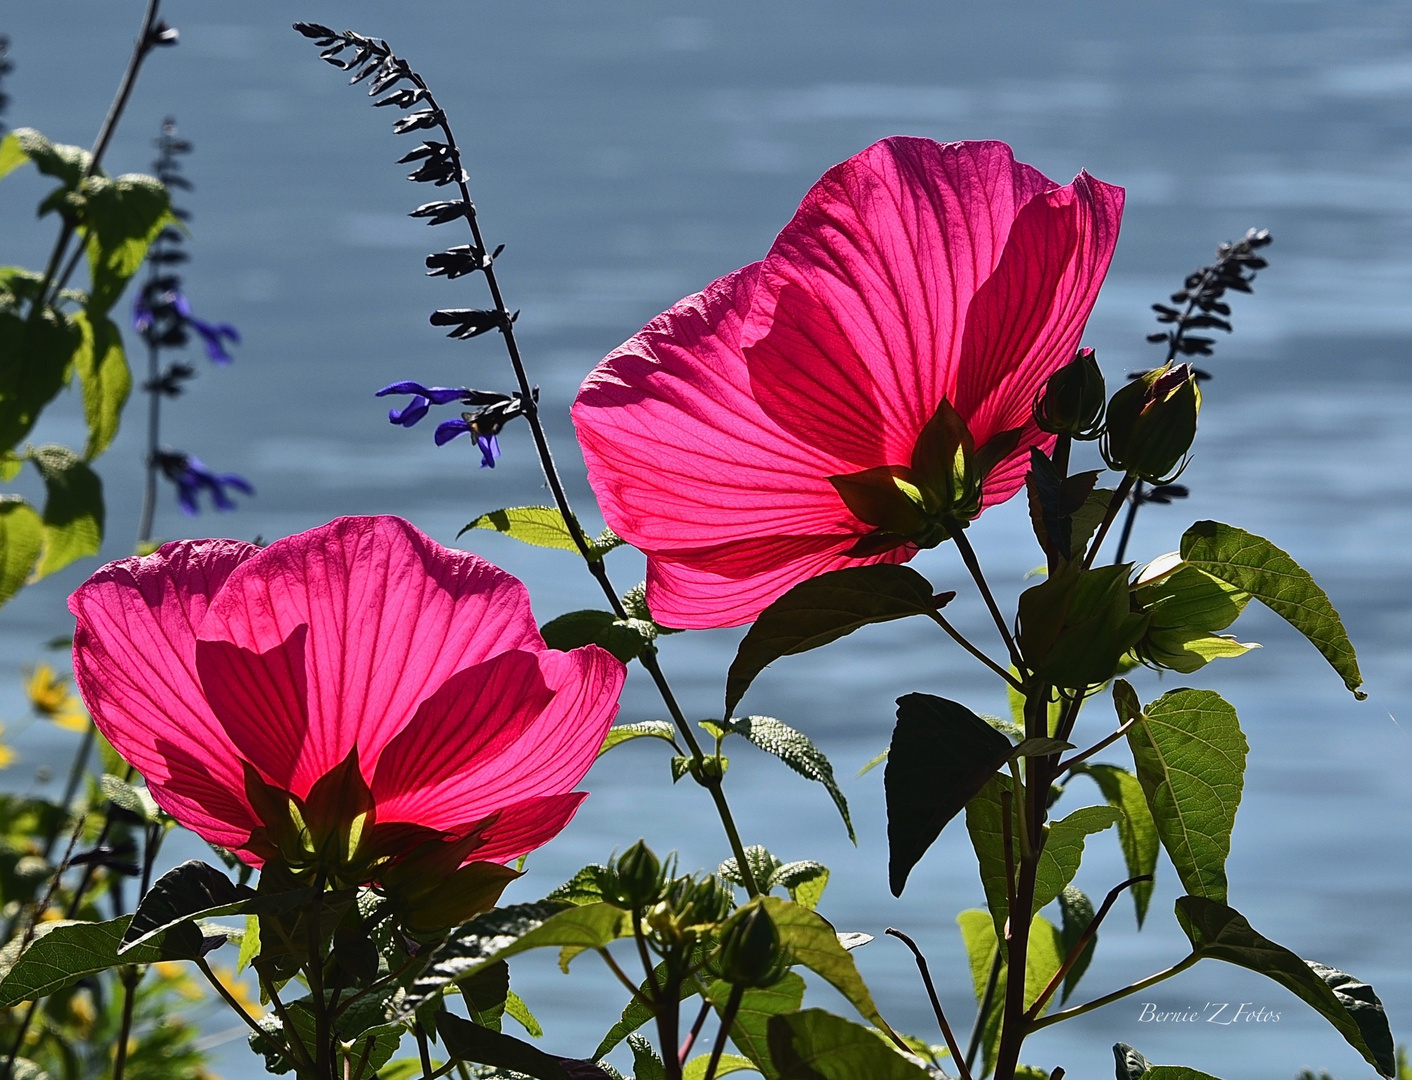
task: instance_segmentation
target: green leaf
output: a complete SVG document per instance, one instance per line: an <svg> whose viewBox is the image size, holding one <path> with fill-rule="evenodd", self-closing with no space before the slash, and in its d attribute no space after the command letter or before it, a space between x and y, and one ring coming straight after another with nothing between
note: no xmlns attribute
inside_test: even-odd
<svg viewBox="0 0 1412 1080"><path fill-rule="evenodd" d="M622 662L627 663L638 657L655 636L656 629L653 624L634 619L620 620L612 612L595 610L581 610L564 614L552 620L540 629L546 643L552 648L567 651L593 643L607 650Z"/></svg>
<svg viewBox="0 0 1412 1080"><path fill-rule="evenodd" d="M1324 1016L1369 1063L1375 1066L1384 1077L1395 1077L1397 1070L1394 1044L1383 1006L1370 986L1339 970L1306 960L1255 932L1244 917L1224 903L1198 896L1183 896L1176 901L1176 917L1198 957L1221 960L1267 976L1295 994Z"/></svg>
<svg viewBox="0 0 1412 1080"><path fill-rule="evenodd" d="M634 1080L666 1080L666 1074L662 1060L648 1039L638 1035L629 1036L629 1045L634 1057Z"/></svg>
<svg viewBox="0 0 1412 1080"><path fill-rule="evenodd" d="M796 585L764 610L741 642L727 677L724 712L729 716L756 676L773 660L818 648L867 625L918 615L932 615L938 606L931 584L916 571L904 566L880 564L830 571Z"/></svg>
<svg viewBox="0 0 1412 1080"><path fill-rule="evenodd" d="M516 1020L532 1038L541 1038L543 1034L543 1028L528 1006L520 996L512 990L508 990L504 1006L505 1014Z"/></svg>
<svg viewBox="0 0 1412 1080"><path fill-rule="evenodd" d="M29 160L29 156L25 152L16 133L10 132L0 142L0 179Z"/></svg>
<svg viewBox="0 0 1412 1080"><path fill-rule="evenodd" d="M601 886L602 876L608 869L601 864L594 863L581 868L573 877L549 893L545 899L546 904L558 901L578 906L599 902L604 899Z"/></svg>
<svg viewBox="0 0 1412 1080"><path fill-rule="evenodd" d="M473 975L457 983L470 1019L481 1026L498 1032L502 1030L501 1019L505 1012L509 989L509 964L502 961L483 968Z"/></svg>
<svg viewBox="0 0 1412 1080"><path fill-rule="evenodd" d="M914 1060L904 1057L875 1032L820 1009L810 1009L771 1018L768 1028L768 1041L771 1057L781 1080L930 1080L930 1074Z"/></svg>
<svg viewBox="0 0 1412 1080"><path fill-rule="evenodd" d="M41 412L67 381L71 360L82 341L80 329L66 314L46 306L37 317L25 319L12 312L0 310L0 449L11 449L29 435Z"/></svg>
<svg viewBox="0 0 1412 1080"><path fill-rule="evenodd" d="M1082 891L1069 884L1061 892L1058 899L1061 913L1061 949L1066 958L1092 922L1095 914L1095 909L1090 899ZM1061 1003L1067 1000L1089 965L1095 950L1098 938L1095 932L1065 977L1062 990Z"/></svg>
<svg viewBox="0 0 1412 1080"><path fill-rule="evenodd" d="M834 927L822 917L800 905L767 895L760 900L772 917L779 932L782 948L788 952L794 964L805 966L824 978L850 1002L863 1018L884 1031L891 1030L879 1012L849 952L840 942Z"/></svg>
<svg viewBox="0 0 1412 1080"><path fill-rule="evenodd" d="M410 1013L450 983L469 977L492 963L532 949L553 946L583 949L600 948L632 932L629 913L602 902L572 907L563 901L543 901L533 904L516 905L487 912L453 931L433 952L426 967L411 988L402 1007L404 1013Z"/></svg>
<svg viewBox="0 0 1412 1080"><path fill-rule="evenodd" d="M114 178L88 176L79 185L78 194L81 198L80 231L86 240L91 280L88 307L91 316L106 314L118 300L128 281L141 265L150 244L162 229L176 221L170 210L168 189L152 176L127 174Z"/></svg>
<svg viewBox="0 0 1412 1080"><path fill-rule="evenodd" d="M1013 748L1008 759L1015 760L1027 757L1046 757L1061 753L1066 750L1074 749L1074 744L1056 738L1044 737L1026 738Z"/></svg>
<svg viewBox="0 0 1412 1080"><path fill-rule="evenodd" d="M604 1036L592 1055L595 1060L601 1059L622 1041L654 1018L653 1011L634 996L626 1005L619 1020ZM644 979L637 990L643 999L650 999L653 985L660 987L665 985L670 972L666 960L655 966L653 973L654 983ZM702 990L696 979L682 979L678 987L678 999L685 1000L694 996Z"/></svg>
<svg viewBox="0 0 1412 1080"><path fill-rule="evenodd" d="M148 964L166 960L191 959L202 954L205 944L198 933L195 949L189 940L170 941L163 933L120 957L117 950L132 917L125 915L106 922L56 922L39 925L35 938L0 979L0 1008L9 1008L22 1001L43 997L69 986L86 976L126 963Z"/></svg>
<svg viewBox="0 0 1412 1080"><path fill-rule="evenodd" d="M82 391L85 416L89 433L84 458L91 461L106 450L118 432L121 413L129 395L132 380L119 330L113 322L105 318L93 321L86 312L79 311L72 318L82 334L82 343L74 355L74 363Z"/></svg>
<svg viewBox="0 0 1412 1080"><path fill-rule="evenodd" d="M1031 922L1026 963L1024 999L1026 1006L1032 1005L1061 967L1066 954L1061 933L1043 916L1035 915ZM990 913L980 909L971 909L959 913L957 920L968 955L977 1002L982 1001L999 946L999 939ZM1008 975L1007 966L1002 963L992 1000L992 1007L983 1023L984 1074L991 1071L999 1039Z"/></svg>
<svg viewBox="0 0 1412 1080"><path fill-rule="evenodd" d="M1107 802L1122 811L1124 815L1118 821L1118 833L1129 876L1136 877L1154 873L1160 844L1157 829L1140 782L1131 772L1113 765L1080 763L1073 772L1086 775L1095 781ZM1151 898L1155 882L1141 881L1131 887L1138 925L1142 926Z"/></svg>
<svg viewBox="0 0 1412 1080"><path fill-rule="evenodd" d="M102 541L105 513L101 481L97 474L73 452L62 446L45 445L28 452L29 459L34 462L45 483L47 495L43 516L44 547L35 578L42 578L81 558L99 553Z"/></svg>
<svg viewBox="0 0 1412 1080"><path fill-rule="evenodd" d="M530 545L578 552L578 548L562 514L555 506L529 506L500 509L475 518L460 530L458 537L473 529L489 529L505 534ZM590 552L596 560L624 542L608 531L590 543Z"/></svg>
<svg viewBox="0 0 1412 1080"><path fill-rule="evenodd" d="M781 865L770 877L770 887L778 885L786 889L794 902L812 911L816 909L831 876L828 868L813 860L803 860Z"/></svg>
<svg viewBox="0 0 1412 1080"><path fill-rule="evenodd" d="M1014 748L1009 740L963 705L932 695L913 693L897 699L897 720L884 777L888 822L890 888L894 896L900 896L911 871L950 820L973 798L1010 756Z"/></svg>
<svg viewBox="0 0 1412 1080"><path fill-rule="evenodd" d="M0 497L0 604L5 603L24 585L37 562L43 546L43 522L38 512L19 496L5 495Z"/></svg>
<svg viewBox="0 0 1412 1080"><path fill-rule="evenodd" d="M744 850L747 864L752 876L761 889L768 891L774 879L775 875L784 864L762 845L749 845ZM731 883L744 886L744 877L740 870L738 860L734 857L729 857L720 864L717 871L718 876Z"/></svg>
<svg viewBox="0 0 1412 1080"><path fill-rule="evenodd" d="M12 161L17 149L27 159L33 161L40 173L59 179L71 190L79 185L91 161L91 153L82 147L53 143L34 128L18 128L5 140L15 139L15 148L10 151Z"/></svg>
<svg viewBox="0 0 1412 1080"><path fill-rule="evenodd" d="M756 1067L752 1061L744 1057L723 1052L718 1061L715 1077L741 1071L755 1071ZM710 1061L710 1054L702 1054L690 1060L684 1065L682 1070L683 1080L704 1080Z"/></svg>
<svg viewBox="0 0 1412 1080"><path fill-rule="evenodd" d="M436 1028L448 1053L453 1059L483 1064L524 1074L540 1080L590 1080L595 1077L608 1080L607 1074L593 1062L564 1058L549 1054L521 1040L488 1029L448 1012L440 1012L436 1018Z"/></svg>
<svg viewBox="0 0 1412 1080"><path fill-rule="evenodd" d="M162 813L146 788L132 785L111 774L103 774L99 780L100 789L104 797L115 805L149 823L158 822Z"/></svg>
<svg viewBox="0 0 1412 1080"><path fill-rule="evenodd" d="M219 870L198 860L188 860L160 877L143 896L117 951L122 955L161 931L183 924L191 931L190 920L198 916L211 917L237 913L242 901L254 898L255 890L238 886ZM302 901L296 900L290 908Z"/></svg>
<svg viewBox="0 0 1412 1080"><path fill-rule="evenodd" d="M760 749L776 757L800 775L823 785L833 801L845 824L850 840L857 843L846 800L835 779L831 764L828 759L807 736L776 718L765 716L749 716L742 718L733 718L722 727L725 732L738 734Z"/></svg>
<svg viewBox="0 0 1412 1080"><path fill-rule="evenodd" d="M639 722L614 726L609 729L598 752L599 757L617 745L637 738L650 737L661 739L675 746L675 728L670 722L657 720Z"/></svg>
<svg viewBox="0 0 1412 1080"><path fill-rule="evenodd" d="M743 994L730 1035L732 1042L768 1080L777 1080L778 1074L771 1060L768 1044L768 1024L773 1017L797 1012L801 1006L805 990L804 980L796 972L787 972L780 980L768 987L747 989ZM725 1008L732 986L724 981L715 981L707 988L707 996L719 1015Z"/></svg>
<svg viewBox="0 0 1412 1080"><path fill-rule="evenodd" d="M1229 853L1230 838L1242 792L1247 745L1233 707L1212 690L1177 689L1147 706L1145 718L1127 732L1139 779L1160 838L1187 892L1223 902L1226 896L1225 861Z"/></svg>
<svg viewBox="0 0 1412 1080"><path fill-rule="evenodd" d="M1263 538L1231 526L1209 520L1195 523L1183 536L1180 549L1183 559L1214 577L1252 595L1299 630L1321 652L1359 701L1365 698L1356 655L1336 609L1310 575L1286 553Z"/></svg>

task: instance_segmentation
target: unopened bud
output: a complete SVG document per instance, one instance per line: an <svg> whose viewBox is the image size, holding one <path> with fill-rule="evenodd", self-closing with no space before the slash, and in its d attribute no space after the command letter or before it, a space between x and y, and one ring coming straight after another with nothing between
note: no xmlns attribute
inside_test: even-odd
<svg viewBox="0 0 1412 1080"><path fill-rule="evenodd" d="M758 903L738 911L722 929L715 965L724 980L746 989L766 987L778 981L787 969L786 959L782 954L778 929L765 907Z"/></svg>
<svg viewBox="0 0 1412 1080"><path fill-rule="evenodd" d="M618 858L603 881L604 897L607 902L629 910L640 909L655 903L662 895L664 880L661 862L643 841L639 840Z"/></svg>
<svg viewBox="0 0 1412 1080"><path fill-rule="evenodd" d="M1176 366L1169 364L1129 383L1114 394L1108 406L1102 453L1110 467L1126 472L1153 484L1167 484L1194 440L1201 397L1194 371L1188 363Z"/></svg>
<svg viewBox="0 0 1412 1080"><path fill-rule="evenodd" d="M1033 414L1037 426L1047 433L1068 435L1075 439L1087 441L1097 438L1101 432L1106 395L1104 379L1096 361L1094 350L1088 348L1079 350L1074 360L1051 375L1034 401Z"/></svg>

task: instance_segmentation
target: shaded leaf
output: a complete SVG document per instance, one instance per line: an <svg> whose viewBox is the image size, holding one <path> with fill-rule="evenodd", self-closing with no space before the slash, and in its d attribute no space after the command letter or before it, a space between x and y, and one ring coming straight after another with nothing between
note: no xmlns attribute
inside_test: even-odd
<svg viewBox="0 0 1412 1080"><path fill-rule="evenodd" d="M1095 914L1095 909L1090 899L1082 891L1069 884L1062 890L1058 899L1061 913L1061 949L1066 958L1092 922ZM1065 977L1062 989L1061 1004L1068 999L1092 960L1099 936L1095 933Z"/></svg>
<svg viewBox="0 0 1412 1080"><path fill-rule="evenodd" d="M748 1059L738 1055L723 1053L718 1060L715 1076L721 1076L740 1071L755 1071L756 1065ZM684 1080L704 1080L710 1061L710 1054L702 1054L690 1060L683 1066L682 1075Z"/></svg>
<svg viewBox="0 0 1412 1080"><path fill-rule="evenodd" d="M1316 646L1358 699L1366 699L1356 655L1336 609L1310 575L1287 554L1267 540L1238 528L1209 520L1195 523L1183 536L1180 549L1183 559L1214 577L1258 599L1300 631Z"/></svg>
<svg viewBox="0 0 1412 1080"><path fill-rule="evenodd" d="M770 885L784 887L789 893L794 902L812 911L816 909L830 878L828 867L811 860L803 860L780 865L770 877Z"/></svg>
<svg viewBox="0 0 1412 1080"><path fill-rule="evenodd" d="M82 391L85 417L88 427L88 439L84 454L85 460L92 460L106 450L118 432L121 413L130 392L132 379L119 330L111 320L104 318L92 322L86 312L79 311L72 317L82 336L81 345L73 355L75 369Z"/></svg>
<svg viewBox="0 0 1412 1080"><path fill-rule="evenodd" d="M1026 960L1024 1002L1032 1006L1062 965L1065 954L1061 933L1043 916L1035 915L1031 922ZM990 913L980 909L970 909L960 913L956 918L967 951L977 1003L982 1001L999 946L999 939ZM992 999L992 1007L983 1022L984 1074L991 1071L998 1045L1008 976L1007 967L1003 961Z"/></svg>
<svg viewBox="0 0 1412 1080"><path fill-rule="evenodd" d="M857 840L850 818L847 802L836 781L831 764L828 759L807 736L776 718L765 716L748 716L743 718L733 718L722 726L722 730L739 735L760 749L778 758L799 774L824 786L842 817L850 839L856 844Z"/></svg>
<svg viewBox="0 0 1412 1080"><path fill-rule="evenodd" d="M930 1080L930 1074L914 1060L903 1056L875 1032L819 1008L772 1017L768 1026L769 1051L780 1080Z"/></svg>
<svg viewBox="0 0 1412 1080"><path fill-rule="evenodd" d="M82 181L77 195L81 197L80 230L86 242L91 282L88 304L90 318L106 314L118 300L128 281L141 265L150 244L163 229L178 220L170 213L168 190L154 177L136 174L127 174L114 178L91 175Z"/></svg>
<svg viewBox="0 0 1412 1080"><path fill-rule="evenodd" d="M448 1053L453 1059L478 1063L522 1073L540 1080L608 1080L607 1074L593 1062L559 1057L547 1053L518 1039L485 1028L448 1012L440 1012L436 1018L436 1028Z"/></svg>
<svg viewBox="0 0 1412 1080"><path fill-rule="evenodd" d="M604 865L595 863L581 868L572 878L549 893L545 899L546 903L560 901L579 906L602 901L603 895L601 886L602 876L608 869Z"/></svg>
<svg viewBox="0 0 1412 1080"><path fill-rule="evenodd" d="M884 777L888 819L889 883L893 896L900 896L910 872L947 824L1003 765L1014 749L1009 740L964 706L937 696L913 693L897 699L897 720Z"/></svg>
<svg viewBox="0 0 1412 1080"><path fill-rule="evenodd" d="M56 309L46 307L35 317L26 319L11 311L0 311L0 450L13 448L29 435L43 408L55 397L66 381L71 360L82 341L81 331L71 318Z"/></svg>
<svg viewBox="0 0 1412 1080"><path fill-rule="evenodd" d="M24 585L37 562L43 546L43 522L38 512L19 496L0 496L0 604L6 602Z"/></svg>
<svg viewBox="0 0 1412 1080"><path fill-rule="evenodd" d="M1183 896L1176 901L1176 917L1197 955L1224 961L1264 975L1286 987L1325 1017L1370 1064L1374 1065L1383 1076L1395 1077L1397 1068L1394 1044L1383 1006L1370 986L1339 970L1306 960L1255 932L1244 917L1224 903L1198 896Z"/></svg>
<svg viewBox="0 0 1412 1080"><path fill-rule="evenodd" d="M915 615L930 615L938 606L930 583L916 571L902 565L880 564L830 571L796 585L764 610L742 640L728 673L725 696L725 714L729 715L758 674L774 660L818 648L869 624L884 622Z"/></svg>
<svg viewBox="0 0 1412 1080"><path fill-rule="evenodd" d="M597 610L581 610L564 614L545 624L540 630L544 640L551 648L567 651L590 644L595 644L607 650L622 662L627 663L638 657L655 636L655 629L652 624L633 619L620 620L612 612Z"/></svg>
<svg viewBox="0 0 1412 1080"><path fill-rule="evenodd" d="M101 481L96 473L73 452L62 446L46 445L29 451L29 458L37 467L46 486L47 496L43 514L44 546L35 577L42 578L81 558L98 553L102 542L105 513Z"/></svg>
<svg viewBox="0 0 1412 1080"><path fill-rule="evenodd" d="M1114 765L1081 763L1073 769L1076 774L1087 775L1096 782L1108 803L1124 813L1117 823L1119 839L1130 878L1154 873L1160 844L1157 829L1140 782L1133 773ZM1140 881L1131 887L1138 925L1142 925L1151 899L1154 881Z"/></svg>
<svg viewBox="0 0 1412 1080"><path fill-rule="evenodd" d="M805 988L804 980L796 972L787 972L780 980L768 987L747 989L743 994L730 1035L732 1042L768 1080L778 1080L778 1073L771 1059L768 1046L768 1024L773 1017L797 1012L802 1004ZM717 980L708 987L707 996L719 1014L724 1010L731 992L731 984Z"/></svg>
<svg viewBox="0 0 1412 1080"><path fill-rule="evenodd" d="M1137 773L1160 838L1187 892L1223 902L1226 895L1225 860L1229 853L1231 835L1242 792L1247 745L1233 707L1212 690L1175 689L1147 707L1144 718L1127 733Z"/></svg>

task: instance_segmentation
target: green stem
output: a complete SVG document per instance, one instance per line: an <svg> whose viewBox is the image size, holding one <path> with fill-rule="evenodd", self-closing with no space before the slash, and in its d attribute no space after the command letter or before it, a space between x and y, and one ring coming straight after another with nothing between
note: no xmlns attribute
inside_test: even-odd
<svg viewBox="0 0 1412 1080"><path fill-rule="evenodd" d="M1085 570L1091 568L1098 552L1118 513L1127 499L1128 495L1137 479L1134 474L1129 473L1124 476L1111 498L1103 519L1094 537L1090 543L1083 564Z"/></svg>
<svg viewBox="0 0 1412 1080"><path fill-rule="evenodd" d="M714 1080L729 1032L736 1018L743 996L744 988L743 984L733 984L723 1013L719 1030L716 1036L703 1080Z"/></svg>
<svg viewBox="0 0 1412 1080"><path fill-rule="evenodd" d="M932 611L927 613L955 642L985 665L1016 691L1023 693L1023 685L1008 671L1003 668L961 634L938 612Z"/></svg>
<svg viewBox="0 0 1412 1080"><path fill-rule="evenodd" d="M1131 995L1167 979L1191 967L1199 960L1199 956L1194 953L1169 968L1108 994L1078 1006L1052 1014L1031 1023L1028 1028L1032 1032L1084 1014Z"/></svg>
<svg viewBox="0 0 1412 1080"><path fill-rule="evenodd" d="M268 980L261 976L261 984L275 1011L281 1022L282 1030L287 1033L288 1046L298 1058L305 1070L313 1071L315 1067L314 1060L299 1033L272 980Z"/></svg>
<svg viewBox="0 0 1412 1080"><path fill-rule="evenodd" d="M1003 952L997 945L986 986L980 1002L969 1040L963 1064L968 1071L973 1068L984 1031L984 1024L993 1004L999 976L1003 966Z"/></svg>
<svg viewBox="0 0 1412 1080"><path fill-rule="evenodd" d="M902 941L913 954L939 1026L944 1036L949 1052L961 1071L961 1080L973 1080L969 1068L962 1058L959 1047L949 1024L946 1019L931 977L926 959L912 938L896 928L888 927L885 933Z"/></svg>
<svg viewBox="0 0 1412 1080"><path fill-rule="evenodd" d="M128 1046L131 1036L135 998L135 991L139 975L136 965L125 965L120 971L119 977L123 988L123 1001L120 1025L115 1051L113 1080L123 1080L128 1054Z"/></svg>
<svg viewBox="0 0 1412 1080"><path fill-rule="evenodd" d="M975 552L963 530L958 529L952 537L965 565L976 583L1017 671L1023 672L1026 670L1018 648L987 582Z"/></svg>
<svg viewBox="0 0 1412 1080"><path fill-rule="evenodd" d="M422 1080L429 1080L434 1075L430 1059L429 1045L425 1030L421 1022L417 1020L414 1025L414 1029L422 1071Z"/></svg>
<svg viewBox="0 0 1412 1080"><path fill-rule="evenodd" d="M292 1053L288 1044L261 1027L255 1019L251 1016L214 973L204 958L197 958L194 962L218 994L252 1031L263 1039L267 1039L276 1046L288 1062L297 1068L301 1066L300 1060Z"/></svg>

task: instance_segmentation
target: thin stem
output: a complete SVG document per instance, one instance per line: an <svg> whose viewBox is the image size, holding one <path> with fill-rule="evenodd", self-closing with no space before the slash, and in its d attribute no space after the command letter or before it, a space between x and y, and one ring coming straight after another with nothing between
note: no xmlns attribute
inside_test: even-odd
<svg viewBox="0 0 1412 1080"><path fill-rule="evenodd" d="M641 912L635 908L632 913L632 920L635 941L640 960L644 968L647 986L654 1002L662 1003L662 989L657 980L655 965L652 964L642 926Z"/></svg>
<svg viewBox="0 0 1412 1080"><path fill-rule="evenodd" d="M975 581L980 591L1016 669L1022 672L1026 670L1021 655L1003 616L986 580L978 559L963 530L958 529L952 537L965 565Z"/></svg>
<svg viewBox="0 0 1412 1080"><path fill-rule="evenodd" d="M1002 842L1005 867L1005 879L1007 910L1013 914L1016 891L1016 885L1014 871L1013 818L1013 791L1001 791L1002 819Z"/></svg>
<svg viewBox="0 0 1412 1080"><path fill-rule="evenodd" d="M629 978L606 948L599 948L595 950L603 959L605 963L622 984L630 993L635 1001L655 1014L656 1008L655 1002L647 998L636 984Z"/></svg>
<svg viewBox="0 0 1412 1080"><path fill-rule="evenodd" d="M309 960L305 966L315 1021L315 1068L318 1077L333 1079L333 1063L330 1056L331 1043L330 1020L324 995L322 943L320 931L320 921L323 891L325 882L323 874L318 874L314 884L314 897L306 916Z"/></svg>
<svg viewBox="0 0 1412 1080"><path fill-rule="evenodd" d="M1034 1021L1029 1026L1029 1031L1033 1032L1054 1024L1079 1016L1131 995L1167 979L1191 967L1199 960L1199 956L1194 953L1169 968L1108 994L1078 1006L1055 1013Z"/></svg>
<svg viewBox="0 0 1412 1080"><path fill-rule="evenodd" d="M987 983L979 1004L963 1063L968 1071L974 1066L975 1059L979 1051L984 1029L985 1020L993 1004L999 977L1003 964L1003 953L998 944L993 958Z"/></svg>
<svg viewBox="0 0 1412 1080"><path fill-rule="evenodd" d="M926 959L912 938L896 928L888 927L884 933L900 940L912 951L936 1017L951 1055L960 1068L962 1080L972 1080L970 1071L963 1059L958 1045L951 1028L946 1019L931 977Z"/></svg>
<svg viewBox="0 0 1412 1080"><path fill-rule="evenodd" d="M1023 693L1024 687L1011 673L1002 667L957 631L938 611L931 611L929 615L956 643L980 661L1009 685L1018 692Z"/></svg>
<svg viewBox="0 0 1412 1080"><path fill-rule="evenodd" d="M414 1025L415 1036L417 1042L420 1061L422 1068L423 1080L428 1080L433 1074L430 1058L428 1040L422 1023L418 1020Z"/></svg>
<svg viewBox="0 0 1412 1080"><path fill-rule="evenodd" d="M1083 564L1085 570L1091 568L1098 552L1115 518L1137 479L1133 474L1129 473L1124 476L1110 501L1104 517L1090 545Z"/></svg>
<svg viewBox="0 0 1412 1080"><path fill-rule="evenodd" d="M730 1029L733 1025L743 997L744 989L743 984L733 984L727 1003L723 1012L720 1027L716 1036L703 1080L714 1080Z"/></svg>
<svg viewBox="0 0 1412 1080"><path fill-rule="evenodd" d="M1119 728L1086 750L1070 758L1060 762L1056 767L1056 772L1061 773L1065 772L1099 752L1126 734L1142 717L1139 716L1122 724Z"/></svg>
<svg viewBox="0 0 1412 1080"><path fill-rule="evenodd" d="M262 1038L270 1040L284 1055L292 1063L298 1065L288 1046L270 1032L261 1027L258 1023L213 972L204 958L196 958L194 962L214 989L251 1030Z"/></svg>
<svg viewBox="0 0 1412 1080"><path fill-rule="evenodd" d="M702 1005L694 1022L687 1036L683 1042L678 1052L678 1061L684 1065L711 1011L711 1002L703 996Z"/></svg>
<svg viewBox="0 0 1412 1080"><path fill-rule="evenodd" d="M1137 511L1143 500L1145 485L1140 479L1134 486L1129 498L1128 507L1114 560L1115 564L1121 563L1124 559L1132 532Z"/></svg>
<svg viewBox="0 0 1412 1080"><path fill-rule="evenodd" d="M158 474L157 453L159 448L161 391L158 383L160 376L159 349L154 342L148 341L148 378L147 387L148 399L147 452L144 460L145 474L143 502L137 540L139 546L149 542L152 536L158 489Z"/></svg>
<svg viewBox="0 0 1412 1080"><path fill-rule="evenodd" d="M1027 1020L1034 1020L1049 999L1062 984L1066 976L1094 938L1101 923L1118 898L1124 890L1140 882L1153 880L1153 874L1144 874L1130 878L1111 889L1097 912L1069 952L1060 968L1026 1013Z"/></svg>
<svg viewBox="0 0 1412 1080"><path fill-rule="evenodd" d="M288 1047L298 1058L303 1068L313 1070L315 1066L312 1058L289 1014L272 981L261 977L261 984L275 1011L281 1022L282 1030L288 1034Z"/></svg>

